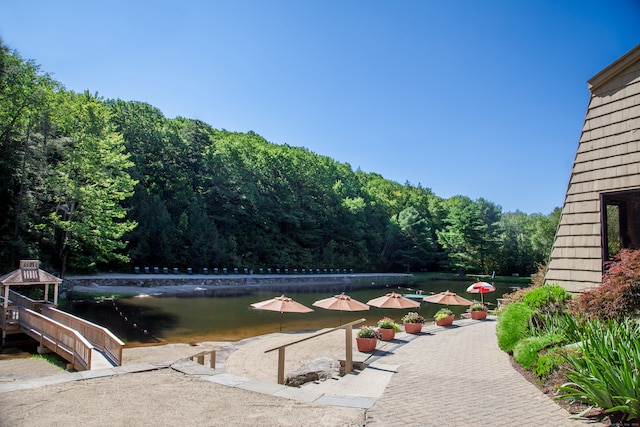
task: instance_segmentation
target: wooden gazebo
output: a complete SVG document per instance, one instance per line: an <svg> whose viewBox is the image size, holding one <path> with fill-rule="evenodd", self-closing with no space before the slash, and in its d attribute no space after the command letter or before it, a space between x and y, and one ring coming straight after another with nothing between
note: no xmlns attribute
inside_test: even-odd
<svg viewBox="0 0 640 427"><path fill-rule="evenodd" d="M3 303L3 308L7 310L9 303L9 294L11 286L44 285L44 302L49 304L49 286L54 285L54 294L52 303L57 306L58 294L58 286L63 280L39 268L39 260L20 260L20 268L10 273L4 275L0 277L0 282L3 291L2 294L4 298Z"/></svg>
<svg viewBox="0 0 640 427"><path fill-rule="evenodd" d="M5 341L7 334L12 334L20 332L19 323L19 307L28 308L40 312L40 308L42 304L50 304L57 305L58 295L58 286L63 280L55 276L40 269L38 260L21 260L19 269L0 277L2 307L0 310L0 327L2 330L2 346L4 347ZM11 287L29 286L40 285L44 286L44 299L41 301L35 301L30 299L15 291L11 293ZM49 286L54 285L54 290L53 303L49 299Z"/></svg>

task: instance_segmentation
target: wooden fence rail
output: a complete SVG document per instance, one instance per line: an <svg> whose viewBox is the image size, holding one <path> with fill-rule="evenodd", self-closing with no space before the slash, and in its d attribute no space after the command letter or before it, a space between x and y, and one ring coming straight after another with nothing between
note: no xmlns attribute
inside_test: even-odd
<svg viewBox="0 0 640 427"><path fill-rule="evenodd" d="M265 353L278 350L278 384L284 384L285 352L285 347L292 345L315 338L322 335L341 329L345 329L345 345L346 349L345 366L345 373L351 372L353 368L353 344L352 327L356 324L363 323L366 319L362 317L361 319L341 325L335 328L318 333L317 334L284 344L265 351Z"/></svg>
<svg viewBox="0 0 640 427"><path fill-rule="evenodd" d="M102 352L108 360L117 366L122 366L122 358L123 348L125 344L108 329L83 319L47 305L42 307L42 313L60 323L79 332L83 336L97 349Z"/></svg>
<svg viewBox="0 0 640 427"><path fill-rule="evenodd" d="M21 308L19 314L19 320L21 328L30 336L38 341L41 346L48 348L71 363L73 368L77 370L86 370L90 369L93 346L81 335L75 330L30 309Z"/></svg>
<svg viewBox="0 0 640 427"><path fill-rule="evenodd" d="M213 350L207 350L194 355L189 357L190 360L196 360L200 365L204 365L205 357L205 356L210 355L210 361L209 366L213 369L215 369L216 365L216 351L215 349Z"/></svg>

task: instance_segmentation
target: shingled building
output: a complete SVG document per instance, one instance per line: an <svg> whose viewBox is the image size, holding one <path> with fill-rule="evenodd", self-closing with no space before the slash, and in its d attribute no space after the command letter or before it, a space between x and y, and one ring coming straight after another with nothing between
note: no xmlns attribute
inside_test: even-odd
<svg viewBox="0 0 640 427"><path fill-rule="evenodd" d="M601 285L606 263L622 248L640 248L640 44L588 81L591 95L557 231L549 262L549 268L545 278L546 283L557 283L574 293Z"/></svg>

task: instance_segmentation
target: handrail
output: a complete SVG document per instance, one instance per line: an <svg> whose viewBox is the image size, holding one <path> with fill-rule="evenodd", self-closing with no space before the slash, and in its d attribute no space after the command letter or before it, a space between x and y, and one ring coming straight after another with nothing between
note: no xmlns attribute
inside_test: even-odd
<svg viewBox="0 0 640 427"><path fill-rule="evenodd" d="M29 336L39 341L40 345L49 348L62 357L71 362L74 369L79 370L87 370L91 368L91 362L93 346L77 331L62 324L33 310L20 307L19 321L21 326Z"/></svg>
<svg viewBox="0 0 640 427"><path fill-rule="evenodd" d="M58 309L52 306L42 306L43 314L77 331L82 335L96 348L103 353L107 359L117 366L121 366L124 343L108 329Z"/></svg>
<svg viewBox="0 0 640 427"><path fill-rule="evenodd" d="M286 344L281 345L265 351L266 354L272 351L278 350L278 384L284 384L284 376L285 348L288 346L312 339L325 334L341 329L345 329L345 345L346 349L345 368L345 373L351 372L353 365L353 356L352 329L353 325L366 321L365 317L339 326L316 334L311 336L296 340Z"/></svg>
<svg viewBox="0 0 640 427"><path fill-rule="evenodd" d="M214 350L209 350L203 351L194 355L190 356L189 359L193 361L195 359L196 359L198 364L203 365L204 365L204 360L206 355L210 354L210 367L215 370L216 364L216 349L212 349Z"/></svg>
<svg viewBox="0 0 640 427"><path fill-rule="evenodd" d="M34 300L19 293L11 290L9 292L10 297L10 301L15 305L21 307L34 310L34 311L39 312L42 305L47 302L43 300Z"/></svg>

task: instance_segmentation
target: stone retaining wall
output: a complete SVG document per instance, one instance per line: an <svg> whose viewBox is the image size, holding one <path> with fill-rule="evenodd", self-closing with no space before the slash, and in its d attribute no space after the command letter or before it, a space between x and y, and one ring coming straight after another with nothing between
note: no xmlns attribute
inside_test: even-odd
<svg viewBox="0 0 640 427"><path fill-rule="evenodd" d="M398 285L405 286L413 284L413 276L409 274L355 274L333 275L178 275L152 274L133 274L127 275L114 274L110 275L66 277L62 286L68 290L72 290L74 286L124 286L144 288L191 285L201 286L209 288L253 288L257 287L276 290L308 288L309 290L338 288L357 289L377 287L384 287L388 285Z"/></svg>

